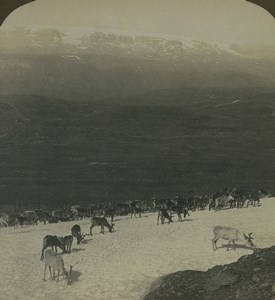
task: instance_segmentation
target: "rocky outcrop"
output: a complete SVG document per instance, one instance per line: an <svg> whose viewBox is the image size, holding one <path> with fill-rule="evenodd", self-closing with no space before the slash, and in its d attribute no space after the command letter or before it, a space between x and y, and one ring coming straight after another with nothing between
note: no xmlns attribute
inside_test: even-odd
<svg viewBox="0 0 275 300"><path fill-rule="evenodd" d="M246 300L258 299L265 300L275 299L275 246L270 248L255 250L253 254L241 257L237 262L222 266L217 266L204 272L198 271L182 271L167 275L161 278L154 283L149 293L143 298L146 300L196 300L204 299L219 300L235 299Z"/></svg>

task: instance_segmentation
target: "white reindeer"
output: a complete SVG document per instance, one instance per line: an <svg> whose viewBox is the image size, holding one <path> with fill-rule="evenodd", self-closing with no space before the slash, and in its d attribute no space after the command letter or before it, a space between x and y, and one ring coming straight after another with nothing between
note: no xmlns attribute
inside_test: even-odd
<svg viewBox="0 0 275 300"><path fill-rule="evenodd" d="M45 260L44 279L45 282L46 278L46 270L49 266L50 278L51 279L55 280L55 271L56 269L58 273L57 278L57 282L59 282L60 271L62 271L64 276L65 276L67 283L69 286L72 282L70 277L72 270L72 266L70 266L70 272L68 273L65 268L64 266L64 262L61 256L53 251L49 249L45 251ZM53 269L53 273L52 275L51 269Z"/></svg>
<svg viewBox="0 0 275 300"><path fill-rule="evenodd" d="M235 241L241 241L252 247L254 247L254 245L252 241L254 237L251 237L252 233L250 233L247 235L244 233L242 233L237 229L231 227L219 226L215 226L213 229L214 234L214 238L212 240L213 251L218 250L216 243L220 238L229 241L227 247L227 252L229 249L230 244L232 241L233 245L233 249L236 250Z"/></svg>

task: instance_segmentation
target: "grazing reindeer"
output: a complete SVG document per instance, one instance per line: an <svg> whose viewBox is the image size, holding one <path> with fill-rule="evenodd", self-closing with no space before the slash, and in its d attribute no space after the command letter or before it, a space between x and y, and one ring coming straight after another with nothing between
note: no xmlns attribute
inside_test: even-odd
<svg viewBox="0 0 275 300"><path fill-rule="evenodd" d="M53 251L53 247L55 247L55 251L57 254L57 247L62 248L60 249L64 252L61 253L65 253L66 251L64 243L62 239L62 238L55 236L48 235L43 238L43 246L41 256L41 260L43 260L44 256L44 250L50 246L51 246Z"/></svg>
<svg viewBox="0 0 275 300"><path fill-rule="evenodd" d="M170 215L172 218L172 214L173 212L177 214L178 218L178 222L183 221L181 216L183 213L183 215L185 219L187 215L190 216L189 212L188 214L188 209L184 207L177 205L170 207Z"/></svg>
<svg viewBox="0 0 275 300"><path fill-rule="evenodd" d="M212 240L213 251L218 250L216 243L220 238L224 239L229 241L227 247L227 252L229 249L230 244L232 241L233 245L233 249L236 250L235 243L238 240L243 241L247 244L252 247L254 247L254 245L252 241L254 237L251 237L252 233L249 233L248 236L244 233L243 234L237 229L229 227L219 226L215 226L213 229L214 234L214 238Z"/></svg>
<svg viewBox="0 0 275 300"><path fill-rule="evenodd" d="M71 248L73 240L73 236L71 235L67 235L69 236L61 237L61 239L62 241L65 246L66 252L69 253L71 252Z"/></svg>
<svg viewBox="0 0 275 300"><path fill-rule="evenodd" d="M138 214L139 218L141 218L141 215L142 209L139 207L136 206L132 208L131 211L131 219L133 215L134 215L136 219Z"/></svg>
<svg viewBox="0 0 275 300"><path fill-rule="evenodd" d="M168 224L170 224L170 222L173 222L172 218L169 214L167 210L163 208L161 208L160 210L159 208L158 214L157 225L159 225L159 219L161 220L161 224L164 224L165 219L169 220L168 221Z"/></svg>
<svg viewBox="0 0 275 300"><path fill-rule="evenodd" d="M101 231L100 233L104 234L104 227L107 227L110 233L111 231L112 233L114 226L114 225L112 222L110 225L105 217L95 217L95 216L91 218L90 234L92 237L92 228L96 226L101 226Z"/></svg>
<svg viewBox="0 0 275 300"><path fill-rule="evenodd" d="M81 230L80 226L76 224L77 225L75 225L71 228L71 232L72 236L76 238L77 240L77 244L79 245L82 240L84 240L85 235L83 234L81 234Z"/></svg>
<svg viewBox="0 0 275 300"><path fill-rule="evenodd" d="M51 279L55 280L55 271L56 269L58 273L57 276L57 282L59 282L60 271L62 271L64 276L65 276L67 283L69 286L72 282L72 281L70 276L72 271L72 266L70 266L70 272L68 273L65 268L64 266L64 262L61 256L49 249L45 251L45 260L44 279L45 282L46 278L46 271L49 266L50 278ZM51 269L53 269L53 273L52 275Z"/></svg>

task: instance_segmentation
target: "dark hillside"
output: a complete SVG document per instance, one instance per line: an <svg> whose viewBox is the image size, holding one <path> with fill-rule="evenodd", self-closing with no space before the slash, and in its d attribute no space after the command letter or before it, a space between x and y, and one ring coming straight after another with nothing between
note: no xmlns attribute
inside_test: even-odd
<svg viewBox="0 0 275 300"><path fill-rule="evenodd" d="M255 250L253 254L249 255L243 256L236 262L226 265L220 266L216 266L210 269L205 272L188 270L174 273L167 275L155 282L151 290L144 298L146 300L188 300L190 299L199 300L205 299L206 300L235 299L250 300L254 299L265 300L269 300L274 299L275 290L274 279L274 262L275 246L268 248Z"/></svg>
<svg viewBox="0 0 275 300"><path fill-rule="evenodd" d="M17 201L30 206L48 203L55 206L59 203L64 205L78 202L87 203L94 201L115 201L151 197L155 195L171 195L191 189L200 192L215 191L229 185L238 185L244 188L264 188L271 191L274 187L275 169L274 157L275 153L275 109L274 94L255 92L239 89L226 90L212 89L183 89L179 90L163 90L138 97L128 97L97 102L69 101L33 96L0 96L1 175L1 204Z"/></svg>

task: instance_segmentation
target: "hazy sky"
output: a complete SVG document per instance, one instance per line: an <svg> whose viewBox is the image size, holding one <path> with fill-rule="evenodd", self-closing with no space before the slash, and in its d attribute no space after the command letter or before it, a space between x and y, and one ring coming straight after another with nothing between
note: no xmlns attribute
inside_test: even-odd
<svg viewBox="0 0 275 300"><path fill-rule="evenodd" d="M11 14L3 25L12 26L19 26L24 25L31 26L62 27L66 26L89 27L99 30L109 30L114 32L127 31L135 33L136 32L153 35L160 34L189 37L219 42L270 43L275 45L275 19L267 12L263 9L244 0L38 0L33 3L23 6Z"/></svg>

